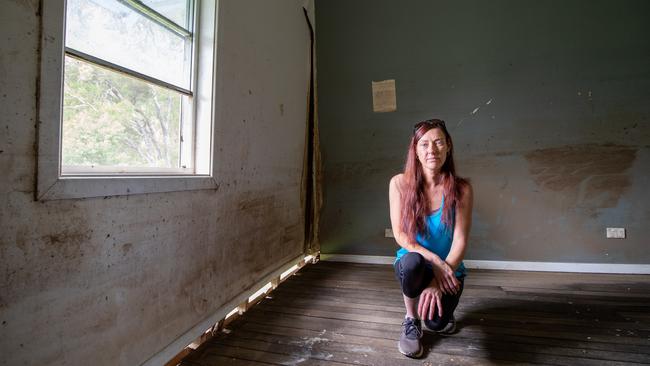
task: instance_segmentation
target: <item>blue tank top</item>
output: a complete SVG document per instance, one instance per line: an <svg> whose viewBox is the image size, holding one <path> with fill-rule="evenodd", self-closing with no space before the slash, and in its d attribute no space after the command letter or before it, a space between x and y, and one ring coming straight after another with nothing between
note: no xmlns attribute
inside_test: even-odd
<svg viewBox="0 0 650 366"><path fill-rule="evenodd" d="M448 227L442 222L442 213L444 205L444 195L443 195L440 208L435 211L426 217L426 224L428 232L423 235L419 232L416 236L416 241L422 246L439 256L442 260L446 259L450 251L453 239L454 222L450 228ZM461 262L455 272L456 277L461 277L465 276L465 265ZM400 248L396 253L396 260L400 259L404 254L408 253L408 250L404 248Z"/></svg>

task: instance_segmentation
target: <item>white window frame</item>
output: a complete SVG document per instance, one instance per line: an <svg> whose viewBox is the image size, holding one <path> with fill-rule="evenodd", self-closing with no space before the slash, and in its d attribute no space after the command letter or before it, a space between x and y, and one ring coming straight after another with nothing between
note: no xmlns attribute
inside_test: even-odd
<svg viewBox="0 0 650 366"><path fill-rule="evenodd" d="M196 62L194 106L194 152L196 157L205 156L211 158L205 159L195 158L195 171L200 173L184 174L144 173L140 175L122 175L118 174L96 175L61 175L61 137L63 88L65 20L65 8L66 0L48 0L42 2L42 30L40 64L38 138L38 158L36 200L51 200L109 196L207 189L218 189L215 174L214 126L217 58L217 0L195 0L194 6L198 7L197 15Z"/></svg>

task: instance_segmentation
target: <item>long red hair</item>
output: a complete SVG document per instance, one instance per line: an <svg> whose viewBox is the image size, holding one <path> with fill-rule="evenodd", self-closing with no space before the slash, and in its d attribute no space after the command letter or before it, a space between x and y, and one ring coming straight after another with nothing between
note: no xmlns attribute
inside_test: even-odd
<svg viewBox="0 0 650 366"><path fill-rule="evenodd" d="M401 191L402 229L414 242L418 233L427 235L426 216L433 210L425 193L426 185L422 167L417 158L416 146L419 140L431 129L438 128L444 133L448 147L447 157L441 169L443 191L444 197L444 207L442 207L442 221L445 226L451 229L454 224L454 210L462 195L462 187L469 183L464 179L456 176L455 166L453 158L453 145L451 137L446 129L444 121L437 119L433 119L416 123L409 146L404 171L404 178Z"/></svg>

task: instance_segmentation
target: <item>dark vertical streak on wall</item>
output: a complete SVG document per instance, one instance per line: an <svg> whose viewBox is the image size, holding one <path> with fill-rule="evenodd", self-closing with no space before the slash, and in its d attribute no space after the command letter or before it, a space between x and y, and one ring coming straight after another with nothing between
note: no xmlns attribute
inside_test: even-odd
<svg viewBox="0 0 650 366"><path fill-rule="evenodd" d="M304 202L305 208L305 249L308 253L313 251L314 231L314 220L315 216L314 209L314 193L315 189L314 184L314 113L314 64L313 60L314 56L314 30L308 15L307 9L303 8L304 16L309 29L310 41L309 58L310 76L309 80L307 128L306 131L306 170L305 174L306 179L305 186L305 198Z"/></svg>
<svg viewBox="0 0 650 366"><path fill-rule="evenodd" d="M37 62L38 68L35 80L35 106L36 116L34 123L35 138L33 148L35 160L33 188L34 201L38 200L38 163L39 129L41 119L40 112L40 94L41 72L40 66L42 61L43 35L43 20L41 16L41 12L43 5L43 0L38 2L38 9L36 14L38 18L38 38L39 42L37 52Z"/></svg>

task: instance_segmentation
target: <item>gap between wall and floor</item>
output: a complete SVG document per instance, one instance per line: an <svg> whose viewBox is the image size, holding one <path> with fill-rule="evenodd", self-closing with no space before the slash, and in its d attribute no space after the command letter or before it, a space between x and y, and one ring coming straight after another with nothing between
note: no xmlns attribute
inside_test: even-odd
<svg viewBox="0 0 650 366"><path fill-rule="evenodd" d="M225 327L263 299L281 283L293 275L307 264L317 263L319 259L319 252L311 254L302 254L289 261L254 284L206 318L142 364L140 366L176 366L191 352L220 332L225 330Z"/></svg>

